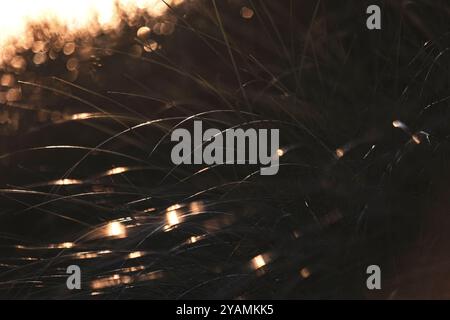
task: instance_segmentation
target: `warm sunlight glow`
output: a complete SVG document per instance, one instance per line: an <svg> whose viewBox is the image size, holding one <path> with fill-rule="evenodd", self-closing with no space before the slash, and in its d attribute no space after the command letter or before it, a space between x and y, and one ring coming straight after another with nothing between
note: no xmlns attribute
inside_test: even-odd
<svg viewBox="0 0 450 320"><path fill-rule="evenodd" d="M36 53L45 52L47 45L46 41L36 41L33 26L43 30L44 38L57 37L64 43L69 42L78 36L87 35L93 36L101 32L115 29L123 19L130 22L143 14L147 14L154 17L164 14L168 9L167 4L172 5L180 4L184 0L82 0L72 1L50 0L16 0L3 2L0 12L0 66L5 62L9 64L13 61L17 61L16 54L21 51L31 49ZM39 54L36 59L39 60Z"/></svg>

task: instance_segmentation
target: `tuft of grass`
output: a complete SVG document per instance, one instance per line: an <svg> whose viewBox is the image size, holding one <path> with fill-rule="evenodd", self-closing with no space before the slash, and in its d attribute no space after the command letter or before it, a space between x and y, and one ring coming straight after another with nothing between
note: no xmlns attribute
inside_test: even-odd
<svg viewBox="0 0 450 320"><path fill-rule="evenodd" d="M449 113L449 7L446 1L411 1L401 6L397 0L378 1L384 14L382 31L369 31L365 27L367 1L198 1L170 9L171 20L177 19L175 32L169 36L151 35L162 47L139 55L129 48L146 47L133 28L125 29L113 47L102 37L90 49L94 57L82 61L77 80L70 79L59 60L32 70L19 78L24 97L21 101L1 105L2 113L17 114L16 130L9 130L0 137L2 170L0 194L0 297L5 298L81 298L210 299L301 298L446 297L445 288L427 286L446 275L446 222L441 224L447 204ZM278 176L260 177L257 168L249 166L174 166L170 161L170 133L177 127L189 127L196 119L222 130L234 127L279 128L283 153ZM379 264L383 270L383 292L378 296L370 294L365 287L365 271L368 264ZM82 291L67 291L65 269L74 263L82 267ZM437 252L439 259L432 259L427 251ZM438 235L440 246L433 242L433 235Z"/></svg>

